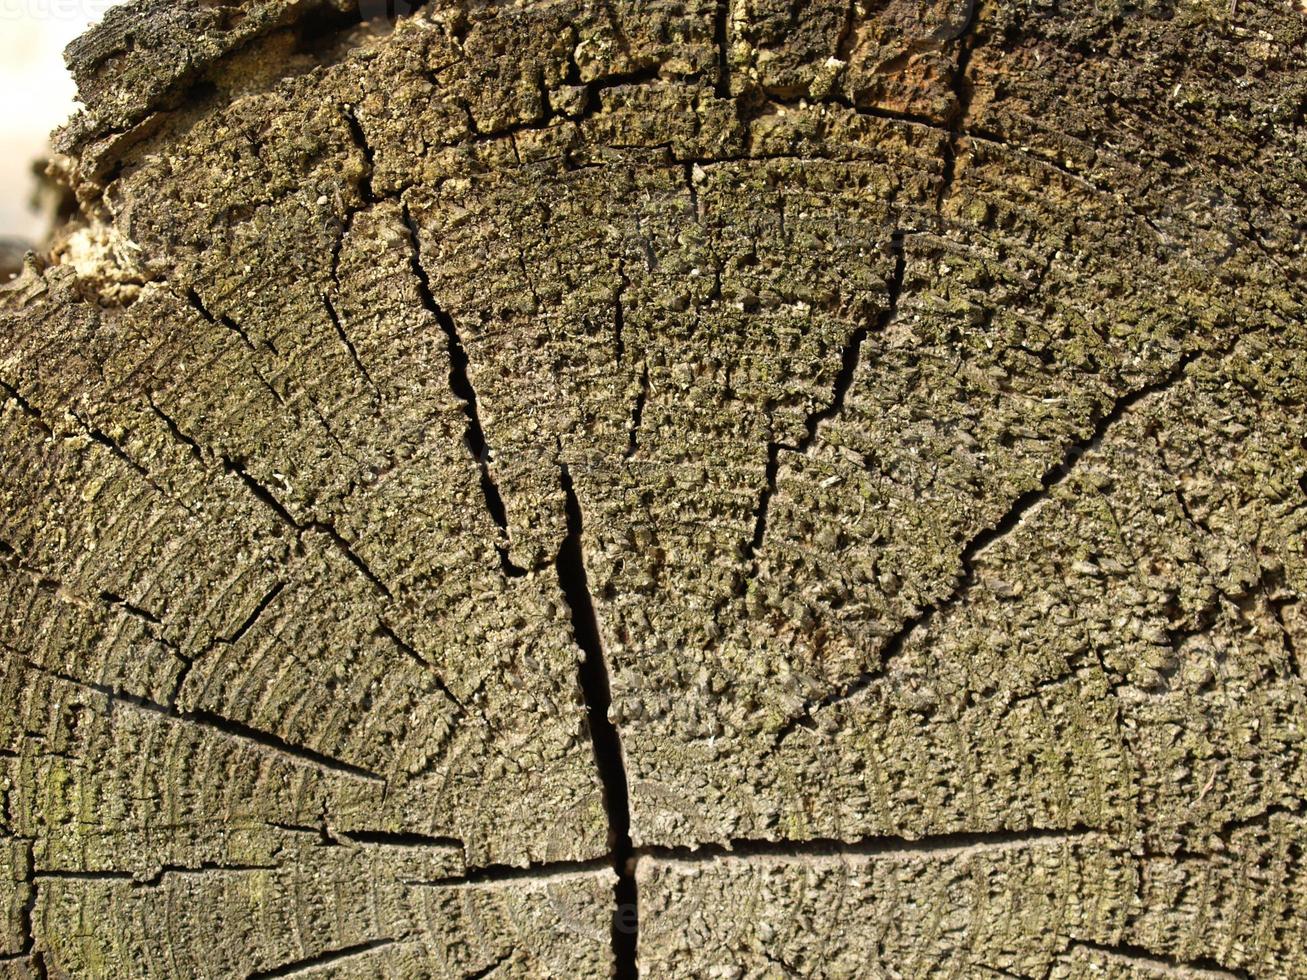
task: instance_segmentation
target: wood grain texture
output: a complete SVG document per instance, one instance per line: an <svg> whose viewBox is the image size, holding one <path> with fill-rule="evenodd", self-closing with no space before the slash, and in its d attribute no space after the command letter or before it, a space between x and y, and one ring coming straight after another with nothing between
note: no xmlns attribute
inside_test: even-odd
<svg viewBox="0 0 1307 980"><path fill-rule="evenodd" d="M1307 329L1303 309L1305 16L1285 2L1035 2L432 2L397 19L332 3L188 3L124 6L68 52L87 109L62 132L57 168L81 211L0 295L0 597L0 969L16 976L484 976L1295 977L1307 974L1303 656L1307 656Z"/></svg>

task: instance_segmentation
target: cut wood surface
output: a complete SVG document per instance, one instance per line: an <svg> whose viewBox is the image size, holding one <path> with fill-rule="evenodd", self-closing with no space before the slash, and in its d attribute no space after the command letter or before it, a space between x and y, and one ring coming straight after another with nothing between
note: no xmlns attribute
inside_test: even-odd
<svg viewBox="0 0 1307 980"><path fill-rule="evenodd" d="M1307 976L1307 621L1306 14L1298 0L889 0L429 3L396 19L371 0L137 0L69 49L85 108L59 135L56 168L79 212L0 295L0 975L16 977L757 977L1290 978Z"/></svg>

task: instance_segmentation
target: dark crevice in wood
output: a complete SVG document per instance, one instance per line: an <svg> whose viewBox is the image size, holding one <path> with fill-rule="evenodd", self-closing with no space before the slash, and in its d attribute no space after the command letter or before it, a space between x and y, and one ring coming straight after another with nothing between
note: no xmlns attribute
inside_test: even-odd
<svg viewBox="0 0 1307 980"><path fill-rule="evenodd" d="M950 123L948 140L944 148L943 170L936 200L936 211L942 212L944 202L950 197L957 169L958 141L964 133L968 121L972 93L967 73L973 49L974 37L969 34L978 15L979 0L967 0L966 20L946 40L958 40L958 57L953 76L953 83L957 106Z"/></svg>
<svg viewBox="0 0 1307 980"><path fill-rule="evenodd" d="M396 939L384 938L337 948L320 953L314 956L290 962L274 968L248 974L247 980L272 980L279 978L288 977L330 966L339 961L387 947L396 944Z"/></svg>
<svg viewBox="0 0 1307 980"><path fill-rule="evenodd" d="M113 703L126 705L146 712L193 724L213 730L233 739L250 743L292 759L297 762L311 764L321 769L384 785L385 779L379 774L312 749L288 741L280 736L206 710L183 710L123 691L110 685L88 682L23 658L29 667L58 680L83 690L103 696Z"/></svg>
<svg viewBox="0 0 1307 980"><path fill-rule="evenodd" d="M719 98L729 98L731 85L730 72L729 29L730 0L718 0L714 12L714 38L717 51L717 65L718 75L716 85L716 93Z"/></svg>
<svg viewBox="0 0 1307 980"><path fill-rule="evenodd" d="M858 4L856 0L849 0L845 13L845 18L835 45L834 58L847 64L850 60L857 37Z"/></svg>
<svg viewBox="0 0 1307 980"><path fill-rule="evenodd" d="M949 136L974 135L963 129L953 129L934 117L899 109L892 109L877 105L859 104L847 96L833 92L820 98L798 97L768 90L757 106L750 107L750 118L754 118L769 106L799 112L819 107L835 106L860 116L921 127ZM701 160L688 161L702 164L764 160L784 157L784 155L747 153L745 154L716 157L709 161Z"/></svg>
<svg viewBox="0 0 1307 980"><path fill-rule="evenodd" d="M212 862L203 862L196 866L166 864L159 867L147 878L133 877L134 887L149 888L158 887L166 876L201 876L210 874L267 872L280 870L279 866L274 864L223 864Z"/></svg>
<svg viewBox="0 0 1307 980"><path fill-rule="evenodd" d="M255 623L283 590L286 585L278 580L259 601L255 608L243 622L237 626L235 630L221 641L230 644L235 644L252 628Z"/></svg>
<svg viewBox="0 0 1307 980"><path fill-rule="evenodd" d="M175 716L181 720L193 722L219 731L231 737L252 742L297 759L313 763L323 768L349 775L372 782L384 783L384 778L376 773L326 754L288 741L280 736L225 717L210 711L199 710L175 711ZM165 714L170 713L162 706L138 700L132 703L150 710L162 710Z"/></svg>
<svg viewBox="0 0 1307 980"><path fill-rule="evenodd" d="M770 505L776 491L780 451L787 450L800 454L807 453L815 442L821 425L843 411L861 359L862 346L871 334L881 332L895 319L904 282L906 265L904 241L907 232L901 229L893 231L889 246L894 257L894 267L886 286L887 306L880 316L856 329L849 338L842 353L841 365L834 382L831 400L827 405L811 413L805 421L805 432L797 444L791 445L776 441L769 442L764 476L764 488L755 511L755 526L752 536L745 549L745 559L752 562L765 541Z"/></svg>
<svg viewBox="0 0 1307 980"><path fill-rule="evenodd" d="M147 400L153 412L165 425L173 439L178 443L186 447L197 461L204 462L204 455L198 443L192 438L185 434L175 420L158 406L151 394L147 394Z"/></svg>
<svg viewBox="0 0 1307 980"><path fill-rule="evenodd" d="M375 171L375 152L368 140L355 111L350 107L346 107L342 113L352 140L364 159L364 170L358 186L360 196L369 204L377 201L373 186L373 178Z"/></svg>
<svg viewBox="0 0 1307 980"><path fill-rule="evenodd" d="M642 368L641 381L641 386L634 405L628 432L628 443L625 455L627 459L634 458L639 448L639 437L650 388L649 365L645 363Z"/></svg>
<svg viewBox="0 0 1307 980"><path fill-rule="evenodd" d="M767 460L764 471L764 487L755 511L755 526L751 537L746 546L744 556L747 561L753 561L761 547L765 538L771 501L776 493L780 459L779 454L782 449L789 448L786 444L774 440L768 444Z"/></svg>
<svg viewBox="0 0 1307 980"><path fill-rule="evenodd" d="M35 929L35 916L38 897L38 883L31 843L25 847L24 866L24 883L27 890L23 902L17 907L20 944L19 956L29 959L36 977L43 980L47 975L43 952L37 948Z"/></svg>
<svg viewBox="0 0 1307 980"><path fill-rule="evenodd" d="M15 404L24 415L44 434L48 436L53 434L53 431L45 421L40 412L32 406L22 394L17 389L6 382L0 380L0 387Z"/></svg>
<svg viewBox="0 0 1307 980"><path fill-rule="evenodd" d="M619 367L623 364L625 353L625 341L624 337L625 315L623 299L625 292L631 283L623 268L620 272L621 280L616 291L614 301L614 338L615 362Z"/></svg>
<svg viewBox="0 0 1307 980"><path fill-rule="evenodd" d="M149 470L130 456L124 448L98 428L92 425L76 413L70 411L69 415L78 422L87 436L100 445L126 465L149 481Z"/></svg>
<svg viewBox="0 0 1307 980"><path fill-rule="evenodd" d="M338 338L346 349L358 372L370 388L376 400L380 403L381 393L353 343L346 332L342 321L335 306L327 293L323 292L322 297L323 303Z"/></svg>
<svg viewBox="0 0 1307 980"><path fill-rule="evenodd" d="M1078 826L1067 829L1037 828L1020 831L989 831L949 833L916 838L881 836L844 840L836 838L811 838L800 840L771 840L737 839L725 844L706 844L684 847L652 847L638 849L637 857L681 862L710 861L723 858L790 857L797 859L832 857L871 857L909 853L915 855L937 852L961 852L969 850L1073 840L1104 833L1096 828Z"/></svg>
<svg viewBox="0 0 1307 980"><path fill-rule="evenodd" d="M469 134L467 139L454 142L448 145L469 144L482 144L504 139L513 140L518 134L541 130L548 127L558 119L565 119L578 125L602 111L601 92L624 86L649 84L661 79L661 65L656 64L628 72L605 75L586 84L583 103L579 111L570 115L553 109L547 98L542 99L541 112L532 118L491 130L482 131L477 126L468 106L461 104ZM683 84L690 84L696 76L686 76L677 80Z"/></svg>
<svg viewBox="0 0 1307 980"><path fill-rule="evenodd" d="M318 532L327 537L341 554L387 599L393 599L391 591L380 578L354 550L352 546L331 523L323 521L298 521L270 490L257 481L240 463L224 455L221 461L226 471L237 476L257 499L299 536L306 532Z"/></svg>
<svg viewBox="0 0 1307 980"><path fill-rule="evenodd" d="M565 593L569 592L564 577L569 574L573 579L578 601L574 603L572 594L567 597L572 610L573 628L586 660L582 667L582 687L592 714L601 701L604 705L603 715L606 721L612 694L597 625L594 621L594 606L586 574L582 544L582 523L579 503L569 475L564 471L565 488L567 495L568 537L558 555L558 574ZM954 593L908 622L884 649L882 667L901 649L914 629L925 624L942 606L959 600L962 593L970 588L975 579L974 559L989 543L1019 526L1024 514L1048 497L1051 487L1065 477L1079 454L1073 446L1073 453L1063 459L1062 472L1050 485L1046 472L1041 487L1018 498L1013 507L1000 523L967 542L961 556L963 571L961 582ZM888 839L848 843L832 840L802 842L800 850L790 843L740 840L727 847L720 848L716 856L726 855L739 856L800 853L812 855L858 853L886 853L881 848L893 850L903 847L914 847L917 842L906 842ZM815 439L821 420L816 413L808 417L806 433L796 445L783 445L778 442L769 444L765 472L767 489L759 503L756 526L749 550L749 555L752 559L765 540L767 527L767 510L775 493L780 461L780 450L796 451L806 449ZM720 65L718 84L724 95L730 90L729 70L728 23L730 4L720 1L716 5L715 20L716 40ZM475 449L469 432L468 444L481 467L482 487L492 518L497 514L486 484L490 484L499 502L500 517L496 522L501 530L507 530L507 518L502 499L491 475L491 455L485 444L484 432L481 432L481 450ZM952 190L953 181L959 166L957 145L966 130L960 125L950 134L936 203L941 209ZM295 972L300 969L311 969L328 961L392 942L387 939L327 953L315 959L286 965L261 976L285 975L284 971ZM965 120L970 97L966 76L971 49L963 43L960 47L956 69L961 119ZM648 367L644 371L643 385L636 403L633 423L629 433L629 457L636 452L641 421L648 392ZM1096 946L1091 943L1083 943L1090 949L1098 948L1116 955L1130 956L1156 963L1156 956L1148 951L1127 946ZM932 839L929 849L972 845L956 842L962 837L983 836L983 844L996 843L996 835L955 835L952 843L943 843L947 838ZM905 115L871 110L857 110L867 114L927 125L938 125L928 120L909 118ZM625 351L622 335L622 311L619 292L617 315L617 359L620 364ZM521 570L510 564L507 547L499 547L499 552L506 574L522 574ZM614 742L616 765L622 766L621 747L616 728L608 722ZM307 525L297 524L269 492L278 513L299 531ZM481 976L494 971L511 954L507 954L473 975ZM462 350L462 345L451 319L448 331L452 349L455 344ZM836 378L835 399L842 405L848 391ZM415 261L420 270L422 264L415 230L411 226ZM474 390L471 394L470 417L480 429ZM364 144L369 166L365 196L371 197L371 153ZM632 851L629 859L619 869L619 875L629 875L635 855ZM593 730L597 724L592 717L591 726L596 758L601 754L598 744L600 737ZM542 100L546 122L553 114L546 91ZM625 812L627 848L630 852L629 831L630 817L629 801ZM844 54L848 25L838 42L837 53ZM180 437L180 431L173 434L191 446L198 460L200 455L197 444ZM332 310L332 317L344 343L351 346ZM630 792L623 766L621 775L623 795ZM589 636L583 638L583 626L593 631L593 647L588 646ZM666 856L676 859L685 856L682 850L666 851ZM597 692L593 698L586 682L586 672L592 673L590 684ZM466 351L463 352L464 381L468 380ZM612 844L613 860L617 860L619 845L616 841ZM610 824L615 829L616 822L608 805ZM852 364L856 370L858 352L855 348ZM418 660L422 659L409 647L405 650ZM619 940L614 934L614 949L616 953ZM605 775L604 786L607 798L608 779ZM582 616L580 608L581 601L587 608ZM652 856L660 853L657 848L648 852ZM504 878L492 878L488 880L506 880L509 876L506 872ZM1307 477L1300 484L1307 491ZM591 88L589 97L594 98L596 89ZM845 691L839 697L846 697L853 692ZM850 21L855 6L850 4ZM847 365L849 350L845 351L845 361ZM770 850L775 847L784 847L786 850ZM634 882L632 878L631 889L634 898ZM855 344L860 346L863 339L858 339ZM605 763L600 762L601 774ZM973 9L969 0L967 10ZM596 690L601 682L603 690ZM619 890L618 902L620 906L621 894ZM902 277L900 256L900 283ZM579 621L586 618L589 624ZM356 128L358 120L352 120ZM778 962L786 962L778 956ZM585 867L600 867L596 864ZM421 276L425 287L425 276ZM841 366L840 375L845 373ZM569 545L575 539L574 547Z"/></svg>
<svg viewBox="0 0 1307 980"><path fill-rule="evenodd" d="M1267 826L1273 817L1279 816L1300 818L1307 814L1307 804L1302 800L1295 800L1289 803L1280 802L1269 806L1253 815L1235 818L1227 821L1216 831L1216 835L1229 845L1232 836L1235 832L1252 827Z"/></svg>
<svg viewBox="0 0 1307 980"><path fill-rule="evenodd" d="M600 95L603 91L626 86L643 85L658 81L661 77L661 64L654 64L626 72L617 72L599 77L587 84L584 109L573 121L580 122L603 110ZM687 84L694 80L696 76L685 76L676 80L682 84Z"/></svg>
<svg viewBox="0 0 1307 980"><path fill-rule="evenodd" d="M222 326L239 337L249 350L256 352L257 348L246 331L231 318L224 315L219 316L212 313L194 288L189 288L185 294L185 298L196 312L207 322L215 326Z"/></svg>
<svg viewBox="0 0 1307 980"><path fill-rule="evenodd" d="M124 449L98 429L91 426L88 422L72 411L68 411L66 416L77 422L83 433L140 476L151 489L190 512L190 506L167 493L151 476L147 468L129 456ZM1 380L0 387L40 432L47 437L54 437L55 431L45 420L41 412L32 405L15 387Z"/></svg>
<svg viewBox="0 0 1307 980"><path fill-rule="evenodd" d="M795 451L806 452L814 442L822 423L840 414L843 410L860 362L862 346L870 333L883 331L895 318L904 281L906 262L904 247L905 231L897 230L892 233L890 248L894 258L894 268L886 285L887 307L876 321L866 324L854 332L843 352L841 366L835 380L832 400L826 407L808 416L805 425L805 433Z"/></svg>
<svg viewBox="0 0 1307 980"><path fill-rule="evenodd" d="M423 668L433 679L438 689L462 712L466 710L461 701L449 687L430 660L422 655L409 643L405 640L388 624L384 621L379 620L376 631L377 635L384 637L390 641L396 648Z"/></svg>
<svg viewBox="0 0 1307 980"><path fill-rule="evenodd" d="M499 864L470 868L459 874L431 879L405 879L401 883L417 887L449 888L472 887L515 881L528 881L547 880L582 874L591 874L611 867L612 862L610 856L584 861L563 861L539 863L522 866Z"/></svg>
<svg viewBox="0 0 1307 980"><path fill-rule="evenodd" d="M521 881L548 881L555 878L565 878L575 874L592 874L613 866L612 857L597 857L591 861L549 861L527 865L493 864L467 870L460 874L451 874L441 878L403 878L400 883L424 889L470 889L482 885L497 885L502 882Z"/></svg>
<svg viewBox="0 0 1307 980"><path fill-rule="evenodd" d="M877 106L861 105L836 97L830 97L826 101L840 106L860 116L925 128L936 131L945 132L954 137L968 135L964 130L950 131L936 119L932 117L900 110L895 110Z"/></svg>
<svg viewBox="0 0 1307 980"><path fill-rule="evenodd" d="M176 717L215 729L232 737L256 743L270 749L317 765L321 767L373 782L384 783L383 777L376 773L326 754L288 741L282 737L227 718L208 710L176 711ZM147 703L137 705L157 711L163 707Z"/></svg>
<svg viewBox="0 0 1307 980"><path fill-rule="evenodd" d="M279 407L286 407L286 397L275 388L272 384L256 366L251 365L252 372ZM310 403L313 410L319 419L327 433L339 446L339 442L326 419L315 404Z"/></svg>
<svg viewBox="0 0 1307 980"><path fill-rule="evenodd" d="M1209 957L1187 960L1183 960L1130 943L1104 944L1086 940L1075 939L1073 945L1095 952L1134 961L1139 965L1153 970L1182 976L1197 980L1201 977L1224 978L1231 980L1249 980L1250 974L1242 970L1232 969ZM1200 975L1195 977L1195 971Z"/></svg>
<svg viewBox="0 0 1307 980"><path fill-rule="evenodd" d="M117 607L129 615L145 621L153 626L162 625L160 617L130 602L125 598L107 590L101 590L99 596L106 604Z"/></svg>
<svg viewBox="0 0 1307 980"><path fill-rule="evenodd" d="M609 843L612 865L618 876L612 925L614 976L620 980L637 977L638 897L634 871L628 779L619 731L608 715L611 704L611 682L585 566L583 548L583 514L567 464L560 463L562 488L566 498L567 534L559 550L556 565L560 586L570 609L574 640L584 655L579 671L579 681L609 826Z"/></svg>
<svg viewBox="0 0 1307 980"><path fill-rule="evenodd" d="M511 951L503 954L495 959L486 966L471 973L465 974L464 980L483 980L496 971L499 967L512 958L513 953Z"/></svg>
<svg viewBox="0 0 1307 980"><path fill-rule="evenodd" d="M255 497L276 515L279 520L301 537L304 532L314 531L324 534L344 557L387 599L392 599L393 595L385 584L356 552L332 524L322 521L299 522L270 490L257 481L239 462L225 455L218 458L225 471L237 476ZM147 397L148 402L155 415L162 420L176 442L187 447L197 461L204 463L205 454L197 440L185 433L174 419L157 406L152 397ZM163 495L172 498L151 481L152 485Z"/></svg>
<svg viewBox="0 0 1307 980"><path fill-rule="evenodd" d="M464 842L458 838L430 835L414 832L396 832L367 830L343 832L338 833L339 840L346 843L403 848L454 848L461 852L465 850Z"/></svg>
<svg viewBox="0 0 1307 980"><path fill-rule="evenodd" d="M5 565L28 577L36 588L55 594L63 601L79 605L93 605L92 601L66 586L63 582L24 562L18 552L10 542L0 539L0 557ZM151 640L161 645L186 666L190 661L173 642L160 635L158 628L163 625L162 620L153 614L129 603L112 593L103 590L94 598L114 612L131 616L144 624L143 630Z"/></svg>
<svg viewBox="0 0 1307 980"><path fill-rule="evenodd" d="M166 706L169 711L177 712L177 705L194 667L196 658L178 655L180 662L180 667L174 679L166 701Z"/></svg>
<svg viewBox="0 0 1307 980"><path fill-rule="evenodd" d="M317 838L321 846L339 846L341 842L331 832L326 823L324 814L324 822L316 826L312 826L272 821L265 821L264 826L287 833L306 834Z"/></svg>
<svg viewBox="0 0 1307 980"><path fill-rule="evenodd" d="M707 862L723 859L792 858L798 861L816 858L916 856L934 854L965 854L970 851L1064 842L1068 844L1101 836L1106 832L1095 828L1075 826L1070 828L1039 828L1011 831L1004 830L948 833L915 838L880 836L843 840L835 838L813 838L794 840L769 840L737 839L725 844L715 842L683 846L654 846L632 849L622 873L631 873L639 862L646 859L673 862ZM404 881L407 885L423 887L474 887L514 881L541 881L600 871L611 864L609 857L591 860L547 862L525 866L496 865L470 869L463 873L434 879Z"/></svg>
<svg viewBox="0 0 1307 980"><path fill-rule="evenodd" d="M257 354L258 348L245 329L229 316L223 315L215 315L207 308L195 288L188 288L183 297L201 317L212 325L222 327L238 336L250 352ZM249 368L279 407L286 407L286 399L264 375L252 360ZM278 356L278 351L272 342L266 339L262 343L274 356ZM326 419L318 413L324 428L334 438ZM316 413L317 408L313 406Z"/></svg>
<svg viewBox="0 0 1307 980"><path fill-rule="evenodd" d="M995 976L1012 978L1012 980L1038 980L1030 974L1021 974L1004 968L991 966L986 964L976 964L979 968L984 970Z"/></svg>
<svg viewBox="0 0 1307 980"><path fill-rule="evenodd" d="M1030 510L1050 497L1051 491L1068 479L1082 456L1100 446L1108 431L1142 400L1165 391L1181 380L1190 364L1205 352L1191 351L1181 357L1167 374L1155 382L1141 387L1123 395L1098 417L1088 435L1068 448L1059 461L1044 473L1038 486L1019 495L999 521L979 532L968 541L961 552L959 583L952 592L908 618L881 648L878 667L864 674L804 708L802 712L778 731L776 742L782 742L799 727L814 728L814 712L854 697L883 675L887 665L900 654L908 639L918 630L927 626L935 614L961 601L977 583L974 560L979 553L1015 529Z"/></svg>
<svg viewBox="0 0 1307 980"><path fill-rule="evenodd" d="M697 223L701 222L700 202L693 171L695 166L694 162L684 162L682 165L684 181L689 199L689 212L691 219Z"/></svg>
<svg viewBox="0 0 1307 980"><path fill-rule="evenodd" d="M480 469L480 485L487 509L493 521L506 538L508 526L506 506L491 470L491 455L480 416L478 398L469 376L469 357L454 320L436 300L421 255L421 242L417 225L407 204L402 204L402 215L410 240L410 266L416 280L422 305L437 321L446 337L448 355L450 360L449 383L454 396L462 403L466 421L464 442ZM503 572L510 577L525 577L526 570L512 562L507 547L501 544L496 546Z"/></svg>

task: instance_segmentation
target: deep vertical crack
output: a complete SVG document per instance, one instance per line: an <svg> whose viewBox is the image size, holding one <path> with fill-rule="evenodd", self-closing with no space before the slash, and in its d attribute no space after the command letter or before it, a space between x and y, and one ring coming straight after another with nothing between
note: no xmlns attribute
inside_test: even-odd
<svg viewBox="0 0 1307 980"><path fill-rule="evenodd" d="M849 0L840 34L836 42L834 58L847 64L849 60L857 39L856 29L858 20L858 13L856 0Z"/></svg>
<svg viewBox="0 0 1307 980"><path fill-rule="evenodd" d="M615 292L614 303L614 349L616 365L621 366L625 355L625 343L624 334L625 314L623 301L624 293L629 288L630 282L623 267L620 271L621 280Z"/></svg>
<svg viewBox="0 0 1307 980"><path fill-rule="evenodd" d="M730 4L729 0L718 0L714 14L714 37L717 50L718 70L716 93L720 98L730 98L729 25Z"/></svg>
<svg viewBox="0 0 1307 980"><path fill-rule="evenodd" d="M936 200L936 211L942 211L944 202L950 196L956 172L958 139L964 134L970 112L971 96L967 73L973 49L973 40L970 34L978 13L979 0L968 0L963 22L948 30L938 38L942 42L958 40L958 58L953 77L953 84L957 107L953 116L949 121L949 137L945 144L942 176Z"/></svg>
<svg viewBox="0 0 1307 980"><path fill-rule="evenodd" d="M689 216L696 223L701 223L702 217L698 191L695 181L694 168L698 165L691 161L685 161L683 165L683 174L689 200L688 205Z"/></svg>
<svg viewBox="0 0 1307 980"><path fill-rule="evenodd" d="M27 892L17 910L19 931L21 942L20 955L28 956L34 976L42 980L48 976L43 953L36 945L35 921L38 898L38 887L32 846L29 842L24 855L24 882Z"/></svg>
<svg viewBox="0 0 1307 980"><path fill-rule="evenodd" d="M614 976L619 980L637 977L638 897L634 873L635 855L630 832L629 787L620 735L610 717L611 685L592 596L585 567L582 544L583 515L567 463L560 463L561 481L566 500L567 534L559 550L556 564L559 582L569 607L575 642L584 654L578 673L609 827L609 848L617 879L612 926Z"/></svg>
<svg viewBox="0 0 1307 980"><path fill-rule="evenodd" d="M810 415L806 421L805 434L797 448L799 452L806 452L816 439L820 425L843 411L861 358L862 345L872 332L882 330L892 322L897 312L905 275L906 262L904 240L907 232L897 228L891 233L890 250L895 262L886 287L888 300L886 308L876 320L865 324L854 333L843 351L841 366L835 380L831 402L824 408Z"/></svg>
<svg viewBox="0 0 1307 980"><path fill-rule="evenodd" d="M358 191L365 202L374 203L377 199L373 184L375 169L375 152L369 142L355 110L352 106L345 106L342 113L352 140L363 157L364 167L359 179Z"/></svg>
<svg viewBox="0 0 1307 980"><path fill-rule="evenodd" d="M634 458L639 448L639 436L650 388L650 380L647 362L642 369L640 390L637 395L633 409L628 430L628 444L625 455L627 459Z"/></svg>
<svg viewBox="0 0 1307 980"><path fill-rule="evenodd" d="M505 503L490 469L490 454L480 417L478 397L469 377L469 358L454 320L435 299L421 256L418 228L408 206L406 202L402 206L402 217L410 238L410 262L423 306L435 317L446 337L450 362L449 381L452 392L462 402L467 421L464 442L479 466L481 490L491 518L506 538L508 525ZM501 544L496 546L502 569L508 577L521 577L527 573L511 561L507 547Z"/></svg>
<svg viewBox="0 0 1307 980"><path fill-rule="evenodd" d="M773 440L768 447L768 457L764 472L764 488L755 512L755 526L752 536L745 549L745 558L750 561L754 559L765 538L771 500L776 491L779 466L779 452L786 445Z"/></svg>

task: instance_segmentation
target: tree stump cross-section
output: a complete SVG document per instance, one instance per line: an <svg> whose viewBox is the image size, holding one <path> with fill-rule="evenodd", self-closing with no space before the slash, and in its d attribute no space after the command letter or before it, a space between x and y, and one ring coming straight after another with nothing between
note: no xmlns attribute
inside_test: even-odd
<svg viewBox="0 0 1307 980"><path fill-rule="evenodd" d="M84 109L59 132L53 172L76 199L76 214L0 293L0 856L0 972L13 977L1296 977L1307 976L1307 604L1307 325L1303 310L1307 13L1293 0L608 1L349 3L344 0L135 0L68 49Z"/></svg>

